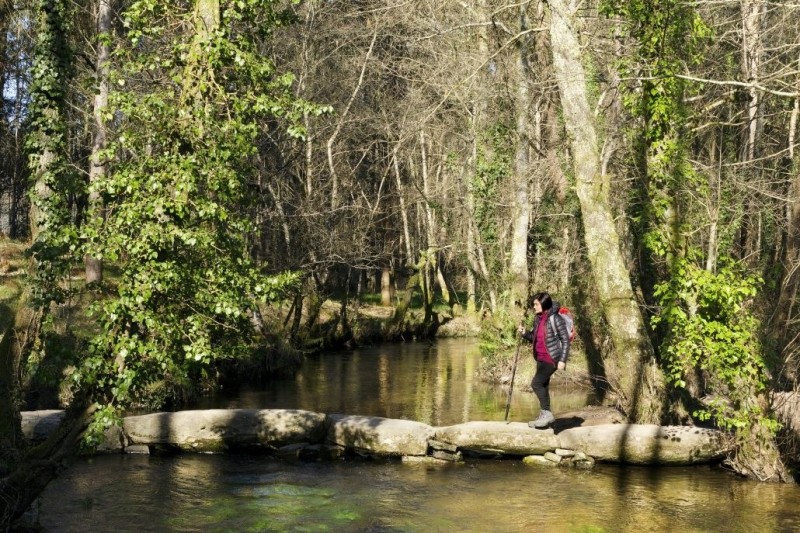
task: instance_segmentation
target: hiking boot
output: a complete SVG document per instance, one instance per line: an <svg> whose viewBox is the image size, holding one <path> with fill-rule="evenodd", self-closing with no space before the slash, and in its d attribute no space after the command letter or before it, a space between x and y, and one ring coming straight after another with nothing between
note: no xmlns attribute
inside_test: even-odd
<svg viewBox="0 0 800 533"><path fill-rule="evenodd" d="M529 427L537 429L541 429L545 428L556 420L551 411L547 410L542 410L539 415L537 419L528 423Z"/></svg>

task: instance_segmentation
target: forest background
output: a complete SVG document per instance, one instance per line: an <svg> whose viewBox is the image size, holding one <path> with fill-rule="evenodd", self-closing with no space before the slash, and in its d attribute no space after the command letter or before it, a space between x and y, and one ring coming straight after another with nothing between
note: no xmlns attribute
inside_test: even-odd
<svg viewBox="0 0 800 533"><path fill-rule="evenodd" d="M794 2L639 0L574 1L280 0L0 0L0 224L3 280L0 352L0 431L5 495L46 476L25 461L49 457L50 470L88 424L89 444L131 404L173 401L199 377L207 383L230 360L259 360L265 373L312 346L434 333L441 324L458 316L481 317L485 377L504 375L531 292L547 289L576 312L581 348L605 398L634 422L711 424L731 434L731 466L759 480L791 481L798 443L775 418L777 395L798 390L799 178L796 134L800 105L800 5ZM24 393L38 381L61 389L74 423L39 451L25 449L18 424ZM358 320L358 304L379 291L382 303L395 309L379 327ZM4 498L3 517L14 516L27 497ZM322 330L319 313L332 297L339 307ZM407 313L415 303L423 310L416 319Z"/></svg>

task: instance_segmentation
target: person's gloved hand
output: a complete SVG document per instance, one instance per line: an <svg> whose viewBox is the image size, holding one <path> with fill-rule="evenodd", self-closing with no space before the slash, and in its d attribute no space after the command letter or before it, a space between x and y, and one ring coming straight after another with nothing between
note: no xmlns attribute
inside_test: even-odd
<svg viewBox="0 0 800 533"><path fill-rule="evenodd" d="M559 361L557 365L557 369L560 370L564 370L566 366L565 362L561 361Z"/></svg>

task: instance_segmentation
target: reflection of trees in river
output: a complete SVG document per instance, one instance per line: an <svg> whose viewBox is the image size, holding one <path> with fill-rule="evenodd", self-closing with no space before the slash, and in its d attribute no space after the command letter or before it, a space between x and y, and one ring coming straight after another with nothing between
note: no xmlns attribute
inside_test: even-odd
<svg viewBox="0 0 800 533"><path fill-rule="evenodd" d="M309 358L296 376L294 391L282 391L287 396L279 400L285 407L298 407L328 412L412 419L436 425L444 425L476 418L473 392L475 387L474 378L478 355L474 349L474 342L466 340L450 340L433 343L406 343L364 348L348 353L323 355ZM288 405L289 396L294 396L296 405Z"/></svg>
<svg viewBox="0 0 800 533"><path fill-rule="evenodd" d="M368 461L308 463L284 463L257 455L234 455L122 456L118 455L79 459L49 487L43 497L43 526L59 532L108 531L129 531L134 523L139 533L188 530L229 531L299 530L360 531L388 530L397 531L610 531L624 533L679 531L693 533L719 531L737 533L795 531L800 523L800 490L797 486L752 483L710 467L626 467L599 464L593 471L527 466L518 461L471 461L466 465L431 465Z"/></svg>
<svg viewBox="0 0 800 533"><path fill-rule="evenodd" d="M205 400L192 407L203 408L298 408L320 412L411 419L434 425L447 425L473 420L499 420L503 418L508 389L478 381L476 375L479 359L474 339L444 339L433 343L401 343L362 348L351 352L331 353L309 356L294 378L271 381L262 388L240 391L233 397ZM518 372L509 419L513 421L528 421L538 413L538 403L529 389L530 372ZM557 413L581 408L587 404L587 395L584 389L566 390L553 385L553 406Z"/></svg>

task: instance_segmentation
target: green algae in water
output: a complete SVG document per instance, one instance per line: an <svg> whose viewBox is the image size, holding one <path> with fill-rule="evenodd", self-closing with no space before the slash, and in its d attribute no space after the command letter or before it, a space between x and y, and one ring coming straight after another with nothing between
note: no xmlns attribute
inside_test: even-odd
<svg viewBox="0 0 800 533"><path fill-rule="evenodd" d="M331 527L326 524L277 524L272 520L259 520L254 523L241 530L249 533L270 532L280 533L287 532L307 532L312 533L332 531L336 531L336 526ZM222 531L230 531L228 530L219 530Z"/></svg>
<svg viewBox="0 0 800 533"><path fill-rule="evenodd" d="M334 512L334 517L336 520L349 521L354 521L359 519L360 515L356 512L351 510L345 509L341 509Z"/></svg>
<svg viewBox="0 0 800 533"><path fill-rule="evenodd" d="M333 489L306 486L287 483L276 483L263 485L240 486L230 490L228 496L215 499L197 509L191 511L192 517L179 517L170 521L171 526L179 530L199 528L208 531L315 532L338 531L344 526L348 526L362 520L362 515L356 510L335 500L336 493Z"/></svg>
<svg viewBox="0 0 800 533"><path fill-rule="evenodd" d="M582 525L580 526L575 526L569 530L575 533L607 533L607 529L603 527L594 525Z"/></svg>
<svg viewBox="0 0 800 533"><path fill-rule="evenodd" d="M307 499L327 499L335 496L335 491L327 488L311 487L286 483L273 483L275 484L252 485L236 487L232 492L240 497L247 497L260 498L273 496L300 497Z"/></svg>

